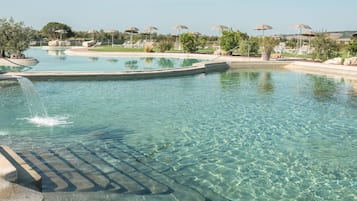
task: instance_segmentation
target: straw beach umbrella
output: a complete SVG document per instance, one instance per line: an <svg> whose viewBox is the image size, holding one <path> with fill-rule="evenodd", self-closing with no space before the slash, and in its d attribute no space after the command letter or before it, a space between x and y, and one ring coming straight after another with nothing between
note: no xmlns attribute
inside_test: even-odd
<svg viewBox="0 0 357 201"><path fill-rule="evenodd" d="M301 38L302 34L302 30L305 29L305 30L307 29L311 30L312 29L309 25L303 24L297 24L293 26L298 29L299 29L299 53L301 53L302 43L302 36Z"/></svg>
<svg viewBox="0 0 357 201"><path fill-rule="evenodd" d="M174 28L180 32L182 29L188 29L188 27L184 25L176 25Z"/></svg>
<svg viewBox="0 0 357 201"><path fill-rule="evenodd" d="M132 42L133 38L133 34L136 33L140 32L139 31L139 29L133 26L128 28L124 31L127 33L130 33L130 43L131 47L133 47L133 43Z"/></svg>
<svg viewBox="0 0 357 201"><path fill-rule="evenodd" d="M228 27L224 25L218 24L219 25L215 25L211 28L214 30L219 30L220 35L222 35L223 30L227 30L228 28ZM218 45L219 43L218 48L221 49L220 45L220 41L218 38Z"/></svg>
<svg viewBox="0 0 357 201"><path fill-rule="evenodd" d="M150 43L152 41L151 36L152 31L157 30L158 30L158 28L154 26L149 26L145 28L145 31L149 32L149 37Z"/></svg>
<svg viewBox="0 0 357 201"><path fill-rule="evenodd" d="M269 30L273 29L273 27L269 25L265 24L259 24L261 25L257 25L255 28L255 30L262 31L262 35L263 45L264 48L264 36L265 38L264 33L265 30Z"/></svg>
<svg viewBox="0 0 357 201"><path fill-rule="evenodd" d="M67 33L67 31L63 29L58 29L60 30L55 30L55 32L60 34L60 38L62 41L62 35Z"/></svg>
<svg viewBox="0 0 357 201"><path fill-rule="evenodd" d="M214 30L219 30L221 32L224 30L228 29L228 27L224 25L218 24L219 25L215 25L211 28Z"/></svg>
<svg viewBox="0 0 357 201"><path fill-rule="evenodd" d="M264 38L264 32L265 30L269 30L273 29L273 27L269 25L265 24L260 24L262 25L257 25L255 28L255 30L262 31L262 34Z"/></svg>
<svg viewBox="0 0 357 201"><path fill-rule="evenodd" d="M181 48L180 44L180 40L181 30L186 29L188 29L188 27L184 25L177 25L174 27L177 31L178 29L179 34L178 32L178 47L179 51Z"/></svg>
<svg viewBox="0 0 357 201"><path fill-rule="evenodd" d="M111 44L113 48L114 45L114 33L115 33L118 31L113 29L111 30L106 31L106 32L111 34Z"/></svg>

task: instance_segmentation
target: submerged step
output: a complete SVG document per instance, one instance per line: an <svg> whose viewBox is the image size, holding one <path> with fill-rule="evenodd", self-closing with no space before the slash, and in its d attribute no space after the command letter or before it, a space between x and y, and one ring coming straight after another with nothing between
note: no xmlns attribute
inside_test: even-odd
<svg viewBox="0 0 357 201"><path fill-rule="evenodd" d="M2 153L0 153L0 178L2 178L6 180L6 181L15 182L17 179L17 173L16 169Z"/></svg>
<svg viewBox="0 0 357 201"><path fill-rule="evenodd" d="M0 148L0 153L13 168L16 173L16 177L13 181L12 179L11 181L24 186L31 188L35 190L40 190L41 192L42 186L42 179L40 175L31 167L17 154L9 147L5 145L1 145ZM1 169L0 171L4 170L3 169L1 163L0 165Z"/></svg>

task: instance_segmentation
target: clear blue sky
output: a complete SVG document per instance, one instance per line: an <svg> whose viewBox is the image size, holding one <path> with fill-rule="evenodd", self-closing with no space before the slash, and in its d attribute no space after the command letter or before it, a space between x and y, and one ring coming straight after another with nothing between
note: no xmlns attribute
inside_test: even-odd
<svg viewBox="0 0 357 201"><path fill-rule="evenodd" d="M86 31L92 29L102 29L106 30L115 29L121 31L130 26L137 26L142 32L146 26L152 25L159 28L158 33L178 33L172 28L179 23L188 26L190 31L196 31L204 34L215 35L219 33L211 28L217 24L222 24L252 35L260 34L253 28L259 24L270 24L274 29L266 32L266 34L295 33L299 32L292 25L301 23L310 25L314 31L326 31L357 30L357 0L57 0L0 0L0 18L13 18L17 21L23 21L26 25L39 30L50 21L60 22L68 25L75 31Z"/></svg>

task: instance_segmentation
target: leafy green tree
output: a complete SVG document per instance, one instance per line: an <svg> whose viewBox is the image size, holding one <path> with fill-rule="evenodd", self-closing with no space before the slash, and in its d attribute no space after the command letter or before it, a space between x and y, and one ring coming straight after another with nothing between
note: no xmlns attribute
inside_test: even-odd
<svg viewBox="0 0 357 201"><path fill-rule="evenodd" d="M185 33L180 35L180 42L185 53L186 52L193 53L197 51L199 45L198 36L195 35L190 33Z"/></svg>
<svg viewBox="0 0 357 201"><path fill-rule="evenodd" d="M239 47L240 42L244 40L246 40L250 37L245 33L243 33L239 31L235 31L235 32L231 30L224 30L223 29L222 34L220 41L220 46L223 50L227 51L231 51Z"/></svg>
<svg viewBox="0 0 357 201"><path fill-rule="evenodd" d="M349 53L350 56L356 56L357 54L357 38L352 38L352 41L350 41L347 47L347 49Z"/></svg>
<svg viewBox="0 0 357 201"><path fill-rule="evenodd" d="M12 56L17 58L21 56L22 52L29 48L30 41L32 37L34 32L31 28L25 26L23 22L15 22L11 17L9 20L5 19L1 19L0 22L0 57L5 57L7 53Z"/></svg>
<svg viewBox="0 0 357 201"><path fill-rule="evenodd" d="M74 32L72 31L71 27L65 24L57 22L49 22L42 28L41 32L44 36L49 38L51 39L55 39L60 38L61 33L58 33L55 31L60 30L64 30L66 33L61 36L65 36L70 37L74 36Z"/></svg>
<svg viewBox="0 0 357 201"><path fill-rule="evenodd" d="M165 41L163 40L158 43L158 47L160 52L165 52L171 50L173 48L174 44L172 41Z"/></svg>
<svg viewBox="0 0 357 201"><path fill-rule="evenodd" d="M198 38L198 43L201 49L204 49L207 44L207 37L201 36Z"/></svg>
<svg viewBox="0 0 357 201"><path fill-rule="evenodd" d="M333 40L329 38L328 37L326 34L318 34L312 41L312 47L314 47L313 58L314 59L318 59L323 61L339 56L339 49L340 49L337 43Z"/></svg>
<svg viewBox="0 0 357 201"><path fill-rule="evenodd" d="M288 48L295 49L297 47L298 41L296 38L292 38L286 41L286 47Z"/></svg>
<svg viewBox="0 0 357 201"><path fill-rule="evenodd" d="M243 40L240 42L240 46L238 52L243 55L249 55L247 56L253 55L257 55L259 50L259 41L257 37L250 37L249 39Z"/></svg>

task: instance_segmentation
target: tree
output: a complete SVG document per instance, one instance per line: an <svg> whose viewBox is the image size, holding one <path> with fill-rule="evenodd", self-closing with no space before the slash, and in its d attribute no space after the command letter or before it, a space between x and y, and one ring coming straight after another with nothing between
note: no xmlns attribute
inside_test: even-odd
<svg viewBox="0 0 357 201"><path fill-rule="evenodd" d="M1 19L0 22L0 57L5 57L7 53L13 57L18 58L22 55L22 52L29 48L30 41L32 37L34 32L31 28L25 26L23 22L15 22L12 17L9 20L5 19Z"/></svg>
<svg viewBox="0 0 357 201"><path fill-rule="evenodd" d="M266 60L264 61L270 60L270 56L274 48L278 43L278 40L272 37L261 37L259 41L261 49L262 56L262 60Z"/></svg>
<svg viewBox="0 0 357 201"><path fill-rule="evenodd" d="M347 47L347 49L349 53L350 56L356 56L357 54L357 39L355 36L354 38L353 36L352 41L350 41Z"/></svg>
<svg viewBox="0 0 357 201"><path fill-rule="evenodd" d="M240 42L249 38L249 36L245 33L243 33L239 31L235 31L235 32L231 30L224 30L223 29L222 34L220 41L220 46L223 50L228 51L232 51L237 48L239 47Z"/></svg>
<svg viewBox="0 0 357 201"><path fill-rule="evenodd" d="M250 37L249 39L243 40L241 41L239 47L240 45L238 52L243 55L249 55L247 56L254 55L258 54L259 48L259 42L257 37Z"/></svg>
<svg viewBox="0 0 357 201"><path fill-rule="evenodd" d="M55 39L60 38L60 34L62 33L57 33L56 30L64 30L66 34L64 34L65 36L70 37L74 36L74 34L72 31L71 27L65 24L57 22L49 22L42 28L41 32L44 36L49 38L51 39Z"/></svg>
<svg viewBox="0 0 357 201"><path fill-rule="evenodd" d="M198 50L198 46L200 45L198 40L198 36L195 35L191 33L185 33L180 35L180 42L182 45L182 47L185 53L186 52L192 53L197 51Z"/></svg>
<svg viewBox="0 0 357 201"><path fill-rule="evenodd" d="M314 47L313 58L314 59L318 59L324 61L338 56L339 54L339 47L335 41L329 38L328 37L326 34L317 34L314 40L312 40L312 47Z"/></svg>

